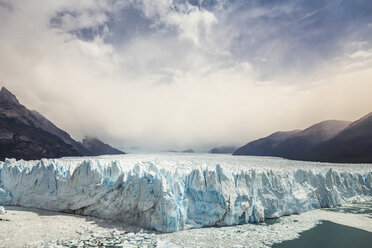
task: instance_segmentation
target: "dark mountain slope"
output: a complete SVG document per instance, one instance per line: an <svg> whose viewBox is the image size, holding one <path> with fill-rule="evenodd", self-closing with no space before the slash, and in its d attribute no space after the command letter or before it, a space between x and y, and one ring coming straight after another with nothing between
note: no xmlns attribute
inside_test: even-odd
<svg viewBox="0 0 372 248"><path fill-rule="evenodd" d="M346 128L330 139L320 144L303 156L304 160L316 161L331 162L356 163L372 163L372 113L371 113L352 123Z"/></svg>
<svg viewBox="0 0 372 248"><path fill-rule="evenodd" d="M9 118L13 118L17 119L20 123L38 128L55 135L62 139L66 143L72 145L80 154L85 155L92 155L89 151L84 148L81 144L72 139L69 134L55 126L55 125L39 113L37 111L29 110L24 106L20 104L16 97L9 91L3 87L0 92L0 112L3 117Z"/></svg>
<svg viewBox="0 0 372 248"><path fill-rule="evenodd" d="M36 111L32 110L31 113L33 117L36 121L35 120L35 125L44 130L57 136L62 139L65 143L72 145L80 154L88 156L89 155L94 155L94 154L85 148L78 142L71 138L71 136L66 132L60 129L47 119L39 113Z"/></svg>
<svg viewBox="0 0 372 248"><path fill-rule="evenodd" d="M112 147L109 145L104 143L98 139L97 138L89 137L85 137L82 141L81 145L86 149L92 153L92 154L97 156L100 155L107 155L112 154L110 155L117 154L125 154L125 153L117 149Z"/></svg>
<svg viewBox="0 0 372 248"><path fill-rule="evenodd" d="M0 159L4 161L4 158L31 159L50 158L66 156L77 156L81 154L71 145L66 143L59 137L42 129L34 115L33 112L21 105L15 96L5 88L2 88L0 92Z"/></svg>
<svg viewBox="0 0 372 248"><path fill-rule="evenodd" d="M223 147L218 147L212 148L209 152L209 153L216 154L231 154L238 148L234 146L221 146Z"/></svg>
<svg viewBox="0 0 372 248"><path fill-rule="evenodd" d="M349 125L351 123L347 121L331 120L327 120L329 121L324 121L311 126L308 128L289 137L279 144L274 150L273 155L276 156L291 159L297 159L301 160L305 154L312 150L314 147L323 142L328 140L334 136Z"/></svg>
<svg viewBox="0 0 372 248"><path fill-rule="evenodd" d="M276 132L267 137L263 138L250 142L247 144L237 149L233 154L234 155L241 155L262 156L274 156L274 152L276 147L286 139L291 136L301 131L299 130L295 130L291 131L284 131Z"/></svg>
<svg viewBox="0 0 372 248"><path fill-rule="evenodd" d="M67 133L59 128L39 113L28 109L19 102L15 95L3 87L0 91L0 159L8 158L25 159L56 158L66 156L85 156L109 154L124 154L124 153L104 143L97 139L89 138L84 139L83 144L77 142Z"/></svg>
<svg viewBox="0 0 372 248"><path fill-rule="evenodd" d="M6 158L12 158L29 160L45 158L57 158L67 156L79 156L80 154L70 145L65 143L58 137L42 130L41 129L26 125L14 118L4 118L0 116L0 160L4 160Z"/></svg>

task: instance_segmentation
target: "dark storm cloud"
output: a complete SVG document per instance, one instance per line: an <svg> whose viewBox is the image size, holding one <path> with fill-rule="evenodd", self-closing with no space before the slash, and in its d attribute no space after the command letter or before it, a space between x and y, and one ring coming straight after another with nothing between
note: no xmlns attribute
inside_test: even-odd
<svg viewBox="0 0 372 248"><path fill-rule="evenodd" d="M290 72L296 75L312 74L312 71L323 67L323 63L340 56L352 52L345 44L355 42L367 42L363 48L371 47L372 32L368 24L372 22L372 1L344 1L340 0L328 1L321 0L309 1L288 0L288 1L263 0L244 1L240 0L220 1L184 0L182 1L174 1L169 7L175 12L185 11L183 6L190 5L215 14L218 18L216 29L224 30L223 35L229 35L231 40L225 41L230 46L226 48L234 57L235 61L246 61L252 64L260 74L260 79L271 80L276 77L282 77ZM164 29L164 23L159 21L158 12L154 15L146 16L138 3L135 1L131 4L125 5L113 15L102 25L93 27L86 27L69 31L82 40L91 41L98 36L102 36L106 27L110 32L104 37L105 41L117 47L124 45L129 41L137 37L156 34L160 30L169 37L175 37L178 31L171 25ZM52 19L52 23L60 25L61 12L56 17ZM73 16L73 13L65 13Z"/></svg>
<svg viewBox="0 0 372 248"><path fill-rule="evenodd" d="M111 34L106 37L106 41L116 46L120 46L130 40L141 35L150 33L154 31L153 23L148 19L144 17L142 12L132 6L127 6L120 11L116 17L111 19L107 24Z"/></svg>
<svg viewBox="0 0 372 248"><path fill-rule="evenodd" d="M372 1L342 1L337 0L333 1L231 1L227 6L230 11L225 19L232 27L233 32L237 26L239 30L231 34L233 38L231 49L235 57L244 60L251 57L251 63L260 69L263 74L264 78L271 78L276 74L287 74L289 69L302 73L311 72L310 68L315 67L325 61L341 55L348 51L344 51L346 43L356 41L367 41L369 46L372 34L368 24L372 22Z"/></svg>

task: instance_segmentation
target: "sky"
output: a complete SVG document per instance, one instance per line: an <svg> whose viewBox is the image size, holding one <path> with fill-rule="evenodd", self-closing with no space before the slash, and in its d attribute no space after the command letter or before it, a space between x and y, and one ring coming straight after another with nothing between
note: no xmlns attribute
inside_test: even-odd
<svg viewBox="0 0 372 248"><path fill-rule="evenodd" d="M52 1L46 0L0 0L0 84L14 93L24 105L39 112L78 140L87 135L96 137L124 150L177 150L184 149L207 150L212 147L226 145L241 145L279 130L303 129L317 122L330 119L355 120L372 111L372 0L316 0L312 1L286 0L108 0L87 1L79 0Z"/></svg>

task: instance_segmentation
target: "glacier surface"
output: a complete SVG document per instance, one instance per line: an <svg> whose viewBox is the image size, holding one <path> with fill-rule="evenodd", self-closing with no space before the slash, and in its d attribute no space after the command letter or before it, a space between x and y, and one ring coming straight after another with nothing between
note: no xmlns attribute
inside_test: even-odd
<svg viewBox="0 0 372 248"><path fill-rule="evenodd" d="M146 228L164 232L172 232L192 228L235 225L262 221L266 218L274 218L319 208L331 207L351 202L372 199L372 164L360 165L316 163L271 158L249 157L234 157L226 155L198 155L160 154L134 155L81 158L44 159L39 161L28 161L8 159L4 162L0 162L0 205L15 205L59 211L119 220L139 225Z"/></svg>

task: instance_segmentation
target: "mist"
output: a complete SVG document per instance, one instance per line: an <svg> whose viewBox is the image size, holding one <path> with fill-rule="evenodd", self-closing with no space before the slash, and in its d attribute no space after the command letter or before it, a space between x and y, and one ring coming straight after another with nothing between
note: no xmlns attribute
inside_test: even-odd
<svg viewBox="0 0 372 248"><path fill-rule="evenodd" d="M86 135L97 137L125 151L134 147L144 150L193 149L202 151L219 145L239 145L279 130L301 129L317 122L329 119L354 120L372 111L372 41L372 4L368 1L360 1L351 9L348 3L341 2L326 4L316 1L311 4L303 4L297 1L269 1L265 5L255 1L249 4L244 1L185 1L180 3L173 1L64 1L60 3L45 1L0 1L0 82L17 96L22 104L39 112L78 140Z"/></svg>

